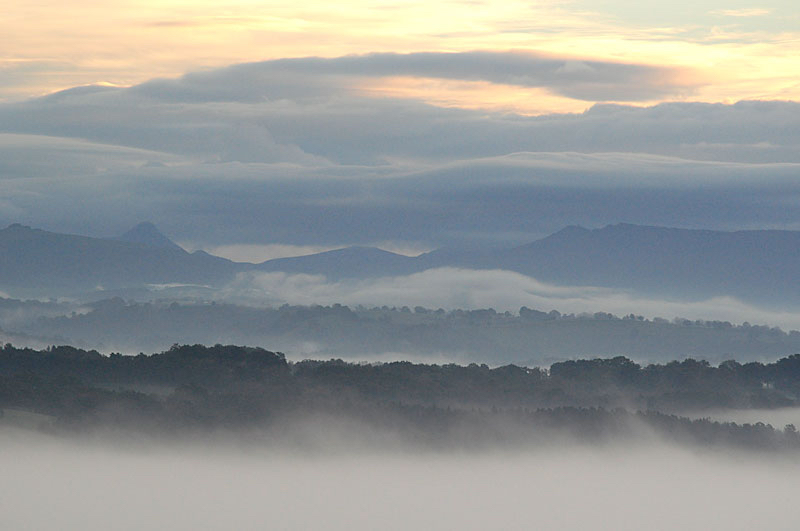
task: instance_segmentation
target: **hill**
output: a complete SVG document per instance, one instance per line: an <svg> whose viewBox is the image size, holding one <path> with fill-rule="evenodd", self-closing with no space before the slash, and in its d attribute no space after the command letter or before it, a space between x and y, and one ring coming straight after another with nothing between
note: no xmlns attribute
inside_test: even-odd
<svg viewBox="0 0 800 531"><path fill-rule="evenodd" d="M180 248L133 241L96 238L50 232L15 224L0 231L0 288L24 296L52 296L89 290L110 289L148 284L177 283L197 284L220 283L232 278L239 266L233 262L201 252L189 253Z"/></svg>

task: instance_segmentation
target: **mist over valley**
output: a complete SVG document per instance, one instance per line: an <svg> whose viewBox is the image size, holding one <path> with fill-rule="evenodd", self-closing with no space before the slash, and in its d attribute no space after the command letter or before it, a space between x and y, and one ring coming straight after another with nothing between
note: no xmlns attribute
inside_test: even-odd
<svg viewBox="0 0 800 531"><path fill-rule="evenodd" d="M288 528L370 529L377 525L397 530L412 525L467 529L496 525L524 529L533 522L545 529L575 528L602 521L601 528L639 529L645 519L658 517L660 527L748 529L767 518L779 529L790 529L795 521L790 499L798 478L795 463L800 441L794 426L778 427L758 421L738 424L658 412L651 408L699 410L723 405L736 410L793 405L797 395L797 355L772 364L730 362L716 367L692 360L642 367L622 358L558 363L547 370L471 365L347 364L340 361L288 363L278 354L249 348L185 346L149 356L110 356L63 347L38 352L5 346L0 353L0 440L4 470L16 480L2 486L3 521L13 526L45 526L55 517L66 528L102 529L115 517L123 530L147 524L178 529L273 525ZM723 512L708 508L737 501Z"/></svg>
<svg viewBox="0 0 800 531"><path fill-rule="evenodd" d="M140 529L142 524L179 530L190 529L256 528L266 525L286 529L326 528L331 529L405 529L409 527L475 530L498 526L508 529L572 529L586 526L635 530L644 525L658 529L752 529L768 521L775 529L792 529L796 521L790 494L797 488L797 470L792 461L728 453L698 453L668 446L593 448L562 447L534 452L509 451L474 454L435 454L366 452L336 457L255 450L222 444L167 445L139 450L113 443L63 441L4 430L0 435L0 463L8 475L17 479L0 487L4 522L13 528L48 527L57 518L61 528L95 530L106 529L111 520L117 529Z"/></svg>
<svg viewBox="0 0 800 531"><path fill-rule="evenodd" d="M795 530L800 486L800 59L797 2L745 3L520 2L228 2L43 2L9 3L0 19L0 328L0 528L77 530L422 529Z"/></svg>

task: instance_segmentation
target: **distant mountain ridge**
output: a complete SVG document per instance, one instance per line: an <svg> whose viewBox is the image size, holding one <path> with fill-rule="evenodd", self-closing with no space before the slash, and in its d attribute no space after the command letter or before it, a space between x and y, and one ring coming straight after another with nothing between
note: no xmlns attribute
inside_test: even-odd
<svg viewBox="0 0 800 531"><path fill-rule="evenodd" d="M800 302L800 284L797 280L800 269L800 231L764 230L748 230L731 232L618 224L591 230L578 227L569 227L543 239L507 251L498 255L496 263L504 268L533 276L541 280L562 284L578 284L626 288L646 292L693 298L727 295L766 302L785 300Z"/></svg>
<svg viewBox="0 0 800 531"><path fill-rule="evenodd" d="M142 222L120 236L116 238L117 240L143 244L155 247L164 248L168 248L176 250L184 250L160 232L152 222Z"/></svg>
<svg viewBox="0 0 800 531"><path fill-rule="evenodd" d="M259 269L289 272L322 274L330 278L359 278L411 274L433 268L449 267L511 270L552 284L597 286L629 289L646 294L693 299L729 295L748 300L767 303L800 304L800 231L766 230L721 231L644 226L621 223L597 229L570 226L542 239L518 247L502 249L464 249L436 250L413 258L363 247L292 258L272 260L259 265ZM347 254L347 261L331 260L335 253Z"/></svg>
<svg viewBox="0 0 800 531"><path fill-rule="evenodd" d="M108 239L56 233L14 224L0 231L0 289L26 296L55 296L90 290L110 289L155 283L183 283L216 284L231 279L239 269L238 265L226 259L202 253L189 253L175 245L171 246L156 240L156 244L118 239ZM134 233L142 236L142 230Z"/></svg>
<svg viewBox="0 0 800 531"><path fill-rule="evenodd" d="M353 246L304 256L281 258L271 260L258 264L257 268L262 271L275 271L322 275L332 279L372 277L393 276L410 274L419 270L419 265L415 258L401 255L373 247Z"/></svg>
<svg viewBox="0 0 800 531"><path fill-rule="evenodd" d="M356 279L406 275L441 267L511 270L552 284L600 286L634 290L639 293L691 299L728 295L751 301L792 305L800 305L800 231L750 230L731 232L618 224L595 229L572 226L529 244L505 249L459 249L441 250L410 257L371 247L351 247L304 256L269 260L259 264L239 263L202 252L187 253L149 223L142 223L118 238L108 239L52 233L16 224L0 231L0 290L39 296L73 290L134 286L148 284L187 283L220 286L245 271L279 272L323 275L331 280Z"/></svg>

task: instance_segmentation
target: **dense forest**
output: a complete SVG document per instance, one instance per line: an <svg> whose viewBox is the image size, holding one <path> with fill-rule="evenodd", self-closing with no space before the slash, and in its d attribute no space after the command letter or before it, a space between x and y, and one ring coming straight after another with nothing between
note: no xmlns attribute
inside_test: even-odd
<svg viewBox="0 0 800 531"><path fill-rule="evenodd" d="M348 363L341 360L288 362L283 354L252 347L227 346L177 345L162 353L136 356L110 355L64 346L35 351L6 345L0 351L0 404L6 424L21 420L54 432L82 432L111 427L142 432L174 433L251 428L278 430L288 422L314 415L356 420L374 429L390 431L424 444L478 444L546 440L554 434L568 434L580 440L595 441L636 432L638 426L681 441L760 448L800 448L800 441L793 426L777 429L763 423L742 425L681 417L680 412L708 408L770 408L796 405L800 399L800 353L771 363L727 361L716 366L692 359L642 366L624 357L569 361L552 364L548 369L510 365L494 368L479 364Z"/></svg>
<svg viewBox="0 0 800 531"><path fill-rule="evenodd" d="M543 365L566 359L623 356L651 363L687 357L706 359L718 363L731 358L744 361L777 359L800 351L800 332L747 323L735 324L725 321L651 318L635 315L617 316L606 312L565 314L522 307L516 312L498 312L493 309L453 310L402 307L292 306L257 308L228 304L177 302L134 303L114 298L79 307L0 299L0 328L16 334L7 340L21 345L24 338L41 338L29 345L70 344L84 348L132 353L163 350L175 343L226 343L258 345L285 352L290 359L340 357L346 359L375 359L384 353L394 353L394 358L502 364Z"/></svg>

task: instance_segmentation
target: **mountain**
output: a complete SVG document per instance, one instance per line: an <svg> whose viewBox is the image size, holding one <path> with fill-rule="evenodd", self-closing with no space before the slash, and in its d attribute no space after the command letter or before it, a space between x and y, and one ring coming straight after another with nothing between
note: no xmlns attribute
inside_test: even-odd
<svg viewBox="0 0 800 531"><path fill-rule="evenodd" d="M578 227L569 227L543 239L499 253L494 261L495 266L533 276L544 281L560 284L577 284L631 289L641 292L689 298L729 295L760 302L789 301L800 304L800 284L797 280L800 269L800 231L752 230L730 232L616 224L593 230Z"/></svg>
<svg viewBox="0 0 800 531"><path fill-rule="evenodd" d="M189 284L219 284L232 278L242 268L239 264L201 252L189 253L179 247L113 239L106 239L55 233L15 224L0 230L0 289L27 297L54 296L101 289L113 289L150 284L184 283Z"/></svg>
<svg viewBox="0 0 800 531"><path fill-rule="evenodd" d="M438 267L459 267L473 269L502 269L518 272L552 284L581 285L629 289L640 294L692 299L729 295L754 302L797 305L800 301L800 231L750 230L732 232L631 225L622 223L592 230L573 225L542 239L514 248L445 249L433 251L416 257L408 257L368 248L353 248L300 257L272 260L259 265L261 270L322 274L334 279L385 276L412 273Z"/></svg>
<svg viewBox="0 0 800 531"><path fill-rule="evenodd" d="M148 245L153 247L166 248L177 250L184 250L165 236L150 222L142 222L137 225L122 235L116 238L117 240Z"/></svg>
<svg viewBox="0 0 800 531"><path fill-rule="evenodd" d="M261 263L256 267L261 271L277 271L308 274L323 275L332 280L337 280L345 278L356 278L407 275L417 271L419 267L414 258L371 247L363 247L356 246L304 256L274 259Z"/></svg>
<svg viewBox="0 0 800 531"><path fill-rule="evenodd" d="M167 238L151 223L144 222L117 238L104 239L50 232L16 224L0 230L0 290L23 297L62 296L101 290L113 294L134 294L149 284L194 284L219 286L232 279L237 273L245 271L277 271L324 275L331 279L409 274L415 270L415 262L409 257L370 247L351 247L307 256L272 260L260 264L238 263L200 251L189 253Z"/></svg>
<svg viewBox="0 0 800 531"><path fill-rule="evenodd" d="M474 269L501 269L519 272L553 284L582 285L627 289L638 294L684 299L697 299L727 295L753 302L793 306L800 305L800 231L756 230L729 232L616 224L595 230L571 226L544 238L519 247L498 249L447 249L410 257L370 247L351 247L305 256L270 260L259 264L238 263L201 252L187 253L150 224L144 222L116 240L52 233L15 224L0 231L0 290L20 296L53 296L98 289L117 290L141 288L148 284L198 284L217 287L244 271L281 272L323 275L331 280L406 275L437 267L460 267Z"/></svg>

